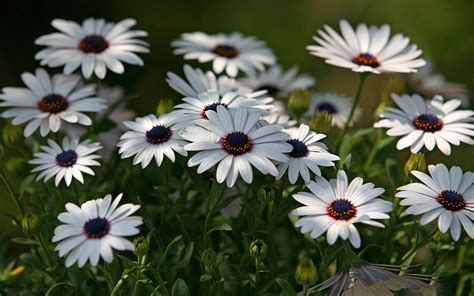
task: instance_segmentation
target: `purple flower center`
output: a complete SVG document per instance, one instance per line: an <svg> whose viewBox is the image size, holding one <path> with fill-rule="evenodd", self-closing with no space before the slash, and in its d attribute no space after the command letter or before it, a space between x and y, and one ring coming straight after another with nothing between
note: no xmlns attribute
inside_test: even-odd
<svg viewBox="0 0 474 296"><path fill-rule="evenodd" d="M250 138L245 134L242 132L232 132L228 134L221 140L221 141L223 148L229 153L233 155L240 155L245 153L251 150L252 146L252 142Z"/></svg>
<svg viewBox="0 0 474 296"><path fill-rule="evenodd" d="M377 58L372 55L368 53L361 53L352 59L352 62L358 65L365 66L369 66L373 68L376 68L380 66L380 64L377 59Z"/></svg>
<svg viewBox="0 0 474 296"><path fill-rule="evenodd" d="M337 113L337 109L336 108L333 104L325 102L316 106L316 110L319 112L327 112L329 114L333 114Z"/></svg>
<svg viewBox="0 0 474 296"><path fill-rule="evenodd" d="M69 104L65 97L61 95L57 94L51 94L44 96L38 103L38 107L41 111L54 114L60 113L68 108Z"/></svg>
<svg viewBox="0 0 474 296"><path fill-rule="evenodd" d="M356 216L357 211L353 204L349 201L344 199L339 199L334 201L330 204L327 207L328 215L337 220L346 220L346 221L351 219Z"/></svg>
<svg viewBox="0 0 474 296"><path fill-rule="evenodd" d="M103 237L109 233L110 229L110 224L108 220L104 218L96 217L98 218L91 219L86 222L83 227L84 232L88 239L99 239Z"/></svg>
<svg viewBox="0 0 474 296"><path fill-rule="evenodd" d="M218 44L220 45L216 45L212 50L212 52L223 57L229 58L233 58L237 56L239 54L239 50L233 46L232 45L222 44Z"/></svg>
<svg viewBox="0 0 474 296"><path fill-rule="evenodd" d="M227 105L222 103L211 103L213 104L206 105L201 113L201 117L205 119L208 119L206 115L206 111L211 110L217 112L217 108L218 106L222 106L226 108L227 108Z"/></svg>
<svg viewBox="0 0 474 296"><path fill-rule="evenodd" d="M86 53L100 53L104 51L109 47L109 43L107 41L104 37L99 35L93 34L94 35L89 35L83 38L80 42L78 46L78 48L82 51Z"/></svg>
<svg viewBox="0 0 474 296"><path fill-rule="evenodd" d="M466 203L464 197L459 193L455 191L451 190L445 190L438 195L437 200L445 209L452 211L459 211L465 208L466 207Z"/></svg>
<svg viewBox="0 0 474 296"><path fill-rule="evenodd" d="M415 118L413 121L414 126L418 129L426 132L430 132L432 133L441 130L443 126L443 121L434 115L430 114L422 114Z"/></svg>
<svg viewBox="0 0 474 296"><path fill-rule="evenodd" d="M269 95L274 95L278 93L280 89L276 86L269 84L265 84L260 86L255 90L257 91L266 90Z"/></svg>
<svg viewBox="0 0 474 296"><path fill-rule="evenodd" d="M171 138L172 134L172 132L170 128L166 126L162 125L156 125L151 129L146 132L146 139L148 143L153 144L161 144L167 141Z"/></svg>
<svg viewBox="0 0 474 296"><path fill-rule="evenodd" d="M307 156L309 151L305 143L297 139L291 139L287 141L287 142L293 146L293 150L289 153L290 156L294 158L299 158Z"/></svg>
<svg viewBox="0 0 474 296"><path fill-rule="evenodd" d="M56 156L56 162L58 166L63 167L70 167L74 165L77 161L77 156L78 156L76 152L72 150L68 150L62 152Z"/></svg>

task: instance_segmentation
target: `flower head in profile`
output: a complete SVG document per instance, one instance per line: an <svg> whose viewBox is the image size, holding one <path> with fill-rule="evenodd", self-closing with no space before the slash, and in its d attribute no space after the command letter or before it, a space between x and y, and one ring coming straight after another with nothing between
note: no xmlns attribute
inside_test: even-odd
<svg viewBox="0 0 474 296"><path fill-rule="evenodd" d="M65 207L67 211L59 214L57 219L65 224L55 227L52 243L58 243L55 250L59 252L59 257L67 256L65 263L65 267L70 267L77 262L79 267L83 267L88 260L93 267L98 264L100 257L107 263L113 262L113 249L120 250L134 250L134 244L124 237L136 235L140 232L137 227L143 224L142 218L138 216L130 216L140 208L140 205L128 204L119 205L123 194L120 194L113 200L110 194L102 198L88 201L82 204L80 207L72 203L67 203Z"/></svg>
<svg viewBox="0 0 474 296"><path fill-rule="evenodd" d="M343 127L349 116L352 105L352 98L348 97L344 95L333 92L312 92L311 95L311 101L310 110L306 114L306 116L311 117L314 113L319 112L325 112L331 116L331 125L341 128ZM354 115L350 124L352 125L360 116L362 112L360 108L356 108Z"/></svg>
<svg viewBox="0 0 474 296"><path fill-rule="evenodd" d="M179 129L174 123L174 117L168 114L163 115L157 118L155 115L151 114L144 117L138 118L134 121L128 121L123 123L131 130L122 135L118 144L120 154L122 159L134 156L133 165L141 163L142 169L149 165L153 158L160 167L165 156L173 162L175 161L175 152L180 154L186 157L187 153L183 147L186 143L179 134Z"/></svg>
<svg viewBox="0 0 474 296"><path fill-rule="evenodd" d="M29 161L30 164L39 165L33 169L32 172L42 172L38 175L37 180L44 179L44 183L55 176L55 184L57 187L63 178L67 186L70 186L73 178L77 179L79 182L84 183L82 172L94 176L94 173L90 166L98 166L101 164L95 160L101 157L93 153L102 148L99 143L91 143L89 139L79 143L78 139L70 139L65 136L61 146L52 140L48 138L48 146L40 146L41 152L35 153L33 160Z"/></svg>
<svg viewBox="0 0 474 296"><path fill-rule="evenodd" d="M35 75L31 73L26 72L22 74L22 80L28 88L12 87L4 87L0 96L0 107L10 107L12 108L2 113L2 117L9 118L13 117L12 124L16 125L27 123L24 132L24 137L30 137L39 127L42 136L46 136L50 131L56 132L60 129L62 121L84 125L92 125L91 118L81 112L98 112L106 108L105 100L95 97L95 85L79 86L81 77L73 75L55 75L51 78L46 71L42 69L37 69Z"/></svg>
<svg viewBox="0 0 474 296"><path fill-rule="evenodd" d="M461 225L465 230L469 237L474 239L474 174L470 172L463 173L460 167L454 166L450 170L443 164L428 166L430 175L417 171L411 171L412 175L419 179L422 183L412 183L398 188L399 192L395 196L403 199L399 204L409 206L406 210L406 214L418 215L422 214L420 225L426 225L438 217L438 225L440 232L445 233L449 230L454 241L459 240L461 233Z"/></svg>
<svg viewBox="0 0 474 296"><path fill-rule="evenodd" d="M277 176L278 171L273 161L288 162L288 157L284 154L291 151L292 146L287 143L288 135L283 132L281 126L272 124L261 127L257 124L261 116L261 112L249 108L227 109L219 104L215 111L210 110L206 111L207 120L196 121L196 126L186 128L182 136L192 143L185 146L186 151L199 151L188 162L188 167L198 166L198 173L202 173L217 165L216 176L217 183L223 183L226 179L227 187L233 187L239 175L249 185L253 179L252 166L262 173Z"/></svg>
<svg viewBox="0 0 474 296"><path fill-rule="evenodd" d="M427 62L418 57L423 53L416 45L410 45L409 38L399 33L390 38L390 27L386 24L380 27L372 26L369 29L366 24L359 24L355 30L351 26L346 20L341 20L339 24L343 36L327 25L324 26L325 30L318 30L319 36L312 37L319 44L307 46L307 48L311 54L325 59L326 63L345 68L351 69L356 72L383 73L404 73L415 72Z"/></svg>
<svg viewBox="0 0 474 296"><path fill-rule="evenodd" d="M262 120L259 122L263 125L270 124L278 124L284 127L285 128L289 128L295 125L297 122L296 120L292 119L288 112L284 103L280 101L275 100L272 104L273 104L273 106L269 111L270 113L262 117Z"/></svg>
<svg viewBox="0 0 474 296"><path fill-rule="evenodd" d="M341 158L327 151L327 146L319 141L327 136L310 131L309 126L301 124L299 128L292 128L285 130L289 135L289 139L287 142L292 145L292 151L288 153L289 161L278 165L278 178L281 178L288 170L288 177L291 184L295 184L300 175L305 182L306 183L310 182L310 172L312 172L318 176L321 176L321 171L318 166L334 166L333 161L337 161Z"/></svg>
<svg viewBox="0 0 474 296"><path fill-rule="evenodd" d="M88 18L83 21L82 25L75 22L60 19L56 19L51 22L52 26L60 31L39 37L35 42L37 45L48 46L36 54L35 59L40 60L42 65L47 65L50 67L64 66L64 74L70 74L80 67L85 78L90 78L93 72L100 79L105 78L108 69L121 75L124 71L123 63L142 66L144 61L135 53L149 53L148 43L136 38L148 36L145 31L137 30L130 30L137 22L133 19L125 19L117 23L107 22L103 19Z"/></svg>
<svg viewBox="0 0 474 296"><path fill-rule="evenodd" d="M450 144L458 146L462 142L470 145L474 144L472 137L474 134L474 124L469 122L474 120L474 111L470 110L457 110L462 101L454 99L445 102L441 96L436 96L430 101L425 101L421 96L417 95L410 96L408 95L399 96L392 93L392 98L400 109L390 107L386 107L384 112L379 115L382 119L373 125L377 128L388 128L387 134L391 136L403 136L397 143L397 149L400 150L409 147L412 153L418 153L424 146L430 151L437 147L440 151L446 155L450 155L451 151Z"/></svg>
<svg viewBox="0 0 474 296"><path fill-rule="evenodd" d="M238 72L242 71L248 75L252 75L259 71L264 70L265 65L272 65L275 61L275 57L270 49L266 47L264 42L258 40L254 37L247 37L237 32L229 34L222 34L211 35L201 32L196 32L192 33L185 33L181 35L181 39L172 42L172 45L175 49L173 54L184 54L184 58L188 60L195 59L202 63L213 62L213 69L216 74L220 74L225 70L228 76L233 77L237 76Z"/></svg>
<svg viewBox="0 0 474 296"><path fill-rule="evenodd" d="M294 89L307 89L314 86L315 82L314 78L307 74L298 74L298 67L293 67L286 71L283 70L282 66L278 65L274 65L266 70L248 78L243 78L240 82L241 84L254 90L255 91L266 90L269 95L276 97L287 97Z"/></svg>
<svg viewBox="0 0 474 296"><path fill-rule="evenodd" d="M311 232L310 237L315 239L327 231L327 240L330 245L334 244L339 236L344 240L348 239L355 248L359 248L361 244L361 238L354 224L358 223L362 223L378 227L384 227L383 223L374 220L381 219L388 219L389 217L386 213L392 211L392 203L381 199L377 197L386 191L382 188L374 188L374 184L370 183L363 184L363 179L359 177L355 178L349 183L346 173L341 170L337 173L337 178L329 181L322 177L317 177L316 181L312 181L306 185L311 192L300 192L293 195L296 200L305 205L294 210L292 214L303 217L295 223L295 227L301 227L301 232L306 233Z"/></svg>

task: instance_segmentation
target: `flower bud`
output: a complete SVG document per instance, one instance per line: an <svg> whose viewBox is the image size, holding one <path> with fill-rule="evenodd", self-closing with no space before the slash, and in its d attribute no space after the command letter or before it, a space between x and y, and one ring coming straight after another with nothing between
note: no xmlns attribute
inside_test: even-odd
<svg viewBox="0 0 474 296"><path fill-rule="evenodd" d="M315 132L327 134L330 130L331 129L332 117L328 112L324 111L322 112L315 112L312 117L310 122L310 126L311 130L315 131Z"/></svg>
<svg viewBox="0 0 474 296"><path fill-rule="evenodd" d="M288 102L288 108L293 115L298 119L305 113L307 112L310 106L311 102L311 98L310 94L308 90L304 89L303 90L299 89L300 90L294 90L290 96Z"/></svg>
<svg viewBox="0 0 474 296"><path fill-rule="evenodd" d="M35 233L38 228L39 224L39 218L37 215L33 214L27 213L22 218L20 222L21 224L22 229L26 234L30 234Z"/></svg>
<svg viewBox="0 0 474 296"><path fill-rule="evenodd" d="M141 236L136 238L135 238L133 242L135 248L134 249L134 254L138 257L142 257L147 255L149 250L149 243L147 239L145 237Z"/></svg>
<svg viewBox="0 0 474 296"><path fill-rule="evenodd" d="M157 116L159 116L167 113L172 111L173 109L174 104L172 100L167 98L162 98L164 99L160 99L157 107L156 112Z"/></svg>
<svg viewBox="0 0 474 296"><path fill-rule="evenodd" d="M205 249L201 254L201 260L205 266L209 268L215 265L216 259L216 254L214 250L210 249Z"/></svg>
<svg viewBox="0 0 474 296"><path fill-rule="evenodd" d="M300 260L298 265L296 269L295 276L296 281L301 285L306 286L311 285L315 283L317 279L317 271L316 267L311 259L311 258L305 256L300 259Z"/></svg>
<svg viewBox="0 0 474 296"><path fill-rule="evenodd" d="M274 200L275 196L275 190L274 188L269 186L264 185L259 188L257 195L258 200L263 203L268 203Z"/></svg>
<svg viewBox="0 0 474 296"><path fill-rule="evenodd" d="M411 171L415 171L414 170L418 171L425 172L427 168L425 157L423 153L421 152L420 152L415 154L411 154L410 157L406 163L404 169L406 176L410 176Z"/></svg>
<svg viewBox="0 0 474 296"><path fill-rule="evenodd" d="M261 260L264 259L267 253L267 246L265 242L261 239L256 239L250 244L249 251L251 257Z"/></svg>

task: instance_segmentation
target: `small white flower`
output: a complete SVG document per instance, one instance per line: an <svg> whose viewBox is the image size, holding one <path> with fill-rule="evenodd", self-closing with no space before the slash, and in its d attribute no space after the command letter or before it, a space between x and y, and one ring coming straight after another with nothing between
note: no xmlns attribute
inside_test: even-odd
<svg viewBox="0 0 474 296"><path fill-rule="evenodd" d="M90 78L93 72L98 78L102 79L106 77L107 68L116 73L121 74L124 72L123 62L129 64L143 66L143 61L136 53L149 53L148 43L135 38L148 36L145 31L129 29L137 23L132 19L125 19L117 23L107 22L103 19L88 18L83 21L82 26L75 22L60 19L56 19L50 24L61 32L53 33L39 37L34 43L38 45L48 46L36 54L35 59L41 60L41 65L47 65L50 67L64 66L64 74L70 74L80 67L82 68L82 73L85 78Z"/></svg>
<svg viewBox="0 0 474 296"><path fill-rule="evenodd" d="M295 184L300 175L306 183L310 182L310 171L311 171L318 176L321 176L321 172L318 166L334 166L333 162L341 159L337 156L328 152L325 143L317 142L327 136L310 131L309 125L301 124L299 128L292 128L284 131L289 134L289 139L287 142L293 146L292 151L288 154L289 158L289 162L279 164L278 168L279 174L277 178L280 179L288 169L288 176L291 184Z"/></svg>
<svg viewBox="0 0 474 296"><path fill-rule="evenodd" d="M248 78L244 78L239 81L242 85L249 87L255 91L266 90L269 95L276 97L287 97L294 89L306 89L314 86L315 82L314 78L307 74L298 74L298 67L293 67L285 72L281 65L274 65L266 70Z"/></svg>
<svg viewBox="0 0 474 296"><path fill-rule="evenodd" d="M222 106L228 109L235 109L243 107L258 109L267 109L272 106L254 98L251 98L241 94L230 92L221 95L218 91L211 89L197 95L197 97L186 97L181 100L185 102L174 106L175 110L172 114L175 118L180 128L188 126L194 125L197 120L207 119L206 111L211 110L216 111L218 106Z"/></svg>
<svg viewBox="0 0 474 296"><path fill-rule="evenodd" d="M142 169L149 165L154 157L158 166L161 166L164 156L165 156L173 162L176 160L174 151L186 157L187 153L183 147L187 142L183 140L179 134L179 130L174 123L173 115L163 115L158 118L152 114L144 117L138 118L134 121L128 121L123 123L132 131L127 132L121 136L121 140L118 144L120 154L122 159L134 156L133 165L141 163Z"/></svg>
<svg viewBox="0 0 474 296"><path fill-rule="evenodd" d="M93 166L100 166L99 162L95 161L101 157L93 153L102 148L98 142L92 144L89 139L79 143L78 139L71 139L64 137L61 147L54 140L47 139L49 146L40 146L42 151L34 154L34 159L28 162L31 164L37 164L38 166L31 171L34 172L41 172L38 176L36 180L44 178L44 182L46 182L55 175L55 186L58 186L63 178L67 186L70 185L73 177L84 184L83 173L94 175L94 171L88 167Z"/></svg>
<svg viewBox="0 0 474 296"><path fill-rule="evenodd" d="M213 71L218 74L224 71L231 77L237 76L239 70L244 72L249 75L255 74L256 70L260 71L264 70L264 66L274 64L275 58L271 50L266 47L264 42L258 40L254 37L244 37L241 33L235 32L227 35L223 34L209 35L202 32L196 32L192 33L185 33L181 35L181 39L172 42L172 45L175 49L173 54L184 54L185 60L196 59L202 63L213 61Z"/></svg>
<svg viewBox="0 0 474 296"><path fill-rule="evenodd" d="M59 257L67 256L65 263L65 267L70 267L77 262L79 267L83 267L87 261L93 266L97 265L101 256L108 264L113 261L113 249L120 250L134 250L134 246L129 240L123 237L137 235L140 231L137 227L143 224L142 218L138 216L130 216L140 208L140 205L135 205L130 203L119 206L123 194L119 194L113 201L110 193L103 198L88 201L84 203L79 207L72 203L67 203L65 207L67 211L59 214L57 219L65 224L55 227L52 243L60 242L56 246L55 250L59 252Z"/></svg>
<svg viewBox="0 0 474 296"><path fill-rule="evenodd" d="M11 124L16 125L28 122L24 130L24 136L29 138L39 127L42 136L46 136L50 131L56 132L60 129L62 120L71 123L77 123L83 125L92 125L91 119L81 112L98 112L106 108L105 100L95 97L95 85L89 85L78 87L80 80L80 76L55 75L51 78L44 69L36 69L36 75L26 72L22 74L22 80L28 88L4 87L0 96L0 107L13 107L2 113L2 117L9 118L14 117Z"/></svg>
<svg viewBox="0 0 474 296"><path fill-rule="evenodd" d="M273 103L273 107L269 110L270 112L271 113L262 117L263 120L261 121L262 125L271 124L278 124L284 127L284 128L288 128L294 126L297 122L296 120L292 120L290 115L289 115L287 111L284 103L280 101L274 101Z"/></svg>
<svg viewBox="0 0 474 296"><path fill-rule="evenodd" d="M389 128L386 135L393 136L403 136L397 143L397 149L400 150L409 147L412 153L417 153L425 146L430 152L436 145L440 151L446 155L450 155L451 151L450 144L458 146L461 142L472 145L474 143L472 137L474 134L474 124L468 122L474 120L474 111L470 110L455 110L460 106L461 101L453 99L444 103L442 96L436 96L430 101L425 101L420 95L407 95L399 96L392 93L392 98L400 109L390 107L386 107L384 112L379 116L383 119L375 123L373 127L380 128Z"/></svg>
<svg viewBox="0 0 474 296"><path fill-rule="evenodd" d="M352 98L337 93L331 92L315 92L311 94L311 102L310 109L305 116L311 117L316 112L327 112L331 117L331 125L341 128L344 126L349 116L352 105ZM352 125L360 116L362 112L360 108L356 108L354 115L350 124Z"/></svg>
<svg viewBox="0 0 474 296"><path fill-rule="evenodd" d="M198 166L198 174L206 171L217 164L216 178L218 183L226 182L228 187L233 187L239 174L245 182L249 184L253 181L252 165L263 174L278 175L278 171L271 160L287 162L288 158L284 153L291 151L292 146L287 143L288 135L282 132L282 127L278 125L268 125L258 128L257 123L261 116L261 112L247 108L229 109L219 105L216 112L211 110L206 112L207 120L202 120L195 122L199 127L188 127L183 133L183 137L193 143L184 146L187 151L200 151L188 161L188 167Z"/></svg>
<svg viewBox="0 0 474 296"><path fill-rule="evenodd" d="M326 31L318 30L319 36L312 37L319 45L306 46L311 54L325 59L326 63L342 67L351 69L356 72L386 73L397 72L403 73L416 72L416 68L423 66L426 62L422 59L418 58L423 52L415 45L409 45L409 38L401 34L397 34L390 38L390 27L386 24L380 27L372 26L369 29L366 24L359 24L355 31L346 20L340 20L340 27L342 36L329 26L325 25L324 27Z"/></svg>
<svg viewBox="0 0 474 296"><path fill-rule="evenodd" d="M296 200L305 205L294 210L293 214L299 216L304 216L295 223L295 227L301 227L301 233L306 233L311 232L311 238L316 239L322 234L327 231L327 241L332 246L340 236L344 241L348 239L355 248L359 248L361 244L360 236L354 224L359 222L373 226L380 227L385 227L382 223L372 220L375 219L388 219L389 217L386 213L392 211L392 203L378 198L377 197L386 191L382 188L374 188L374 184L370 183L363 184L363 179L359 177L352 180L349 185L346 173L340 169L337 175L337 179L332 179L329 181L322 177L317 177L316 182L312 181L306 185L312 193L302 192L292 195Z"/></svg>
<svg viewBox="0 0 474 296"><path fill-rule="evenodd" d="M460 167L454 166L450 170L444 164L430 165L428 167L430 175L417 171L410 172L423 183L412 183L398 188L399 192L394 196L404 199L399 204L409 206L406 211L407 214L418 215L423 214L420 221L420 225L426 225L438 217L438 225L440 232L446 233L449 228L452 237L455 241L459 240L461 232L461 224L471 239L474 238L474 174L470 172L463 173Z"/></svg>

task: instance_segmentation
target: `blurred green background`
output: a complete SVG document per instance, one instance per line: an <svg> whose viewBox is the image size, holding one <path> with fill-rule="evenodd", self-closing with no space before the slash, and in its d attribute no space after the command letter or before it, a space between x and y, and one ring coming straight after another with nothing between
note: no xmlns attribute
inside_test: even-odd
<svg viewBox="0 0 474 296"><path fill-rule="evenodd" d="M22 86L20 78L21 72L34 70L40 64L32 58L40 48L33 43L37 37L55 31L50 25L51 19L60 18L81 21L87 17L102 17L110 21L118 21L129 16L138 20L137 28L150 32L147 40L151 45L151 54L142 55L145 62L144 68L128 66L124 75L115 75L109 71L106 78L107 85L123 85L127 92L140 95L130 105L141 115L154 112L159 99L166 97L180 99L165 83L166 71L182 73L183 58L172 54L170 42L179 37L181 33L199 30L210 33L240 31L245 34L255 36L266 41L278 57L279 63L286 67L298 65L303 72L311 73L317 80L316 88L320 90L337 90L352 96L356 82L356 76L351 71L327 65L320 59L309 55L304 46L314 43L311 38L324 23L335 27L342 17L354 24L361 22L379 25L386 23L390 24L393 32L400 32L406 35L424 51L424 56L433 59L436 71L446 76L448 80L466 84L472 94L474 90L474 0L449 1L439 0L344 1L340 0L299 0L295 1L275 0L208 0L204 1L146 0L137 1L125 0L66 1L62 0L37 0L23 1L3 0L0 21L0 86ZM387 76L372 76L368 79L362 100L367 110L366 121L371 122L370 113L377 105L386 83ZM466 145L453 149L453 155L448 157L435 154L435 158L446 163L462 165L465 170L474 170L473 147ZM2 210L7 212L14 209L4 191L0 190ZM8 224L8 220L0 216L0 234ZM8 153L0 161L5 163ZM59 72L61 67L51 71ZM209 64L201 67L209 69Z"/></svg>

